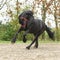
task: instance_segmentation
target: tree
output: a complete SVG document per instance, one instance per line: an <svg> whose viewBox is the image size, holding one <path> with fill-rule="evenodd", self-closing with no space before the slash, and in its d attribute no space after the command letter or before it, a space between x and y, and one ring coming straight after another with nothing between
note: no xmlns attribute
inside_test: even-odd
<svg viewBox="0 0 60 60"><path fill-rule="evenodd" d="M54 15L56 27L56 39L59 40L59 33L58 22L58 18L56 18L60 15L59 11L60 11L59 5L60 7L59 3L60 1L59 0L55 0L54 3Z"/></svg>
<svg viewBox="0 0 60 60"><path fill-rule="evenodd" d="M55 0L50 0L47 4L47 1L46 0L42 0L42 11L41 9L42 13L42 19L45 23L46 15L46 14L49 8L53 2ZM44 38L45 34L44 32L42 35L42 39L45 39L45 36Z"/></svg>

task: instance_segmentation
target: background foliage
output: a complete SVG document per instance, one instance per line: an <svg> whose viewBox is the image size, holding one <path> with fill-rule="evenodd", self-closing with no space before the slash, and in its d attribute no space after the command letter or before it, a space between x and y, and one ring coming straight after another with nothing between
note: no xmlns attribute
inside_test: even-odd
<svg viewBox="0 0 60 60"><path fill-rule="evenodd" d="M55 40L59 41L60 39L60 27L58 27L58 22L59 24L58 19L60 22L60 3L59 5L60 1L60 0L48 0L50 1L46 0L30 0L32 1L28 0L22 1L23 2L16 0L4 0L6 1L1 0L1 2L0 3L3 3L1 4L0 5L0 14L4 19L4 16L8 16L7 17L5 20L7 19L7 22L4 24L3 25L1 20L0 23L0 40L10 41L13 37L16 32L20 26L18 19L18 16L22 11L27 10L28 10L28 9L33 11L35 17L38 18L36 17L38 14L41 15L42 20L45 22L47 17L46 16L48 13L49 15L52 14L54 18L54 20L56 27L52 28L52 31L56 32L55 33ZM49 38L46 32L40 36L39 39L41 39L42 41L42 39L46 40L50 39ZM27 37L27 39L31 40L35 37L33 35L29 34L25 37ZM19 32L18 39L18 40L22 40L23 36L23 33L25 32L21 32L20 34ZM3 12L1 12L1 11L4 7L5 6L6 6L6 10ZM51 22L50 24L49 19L47 23L48 25L49 26L51 27ZM11 2L14 1L14 3ZM31 2L33 3L30 3ZM28 4L29 3L31 4Z"/></svg>

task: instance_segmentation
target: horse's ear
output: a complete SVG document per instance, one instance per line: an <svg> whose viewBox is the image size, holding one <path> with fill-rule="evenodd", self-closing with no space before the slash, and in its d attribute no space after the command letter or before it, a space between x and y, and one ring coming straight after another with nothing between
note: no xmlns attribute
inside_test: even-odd
<svg viewBox="0 0 60 60"><path fill-rule="evenodd" d="M27 11L27 13L25 14L33 16L33 12L31 11Z"/></svg>

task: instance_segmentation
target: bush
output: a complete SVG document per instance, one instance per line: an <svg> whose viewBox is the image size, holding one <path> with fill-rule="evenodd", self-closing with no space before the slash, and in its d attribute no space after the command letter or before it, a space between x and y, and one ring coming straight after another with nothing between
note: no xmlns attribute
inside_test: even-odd
<svg viewBox="0 0 60 60"><path fill-rule="evenodd" d="M7 25L6 26L4 31L2 31L2 35L1 40L6 40L7 41L11 40L12 37L14 32L13 29L13 27L9 24Z"/></svg>
<svg viewBox="0 0 60 60"><path fill-rule="evenodd" d="M14 24L14 25L9 23L5 25L1 24L0 27L0 40L11 41L15 34L19 28L19 25L18 24ZM54 28L54 31L56 31L55 34L55 38L58 42L60 39L60 28L57 32ZM18 35L18 38L17 39L21 41L23 37L24 32L20 32ZM33 40L34 36L30 34L27 34L26 38L28 39L26 40ZM50 39L47 33L45 31L45 40L49 40ZM39 38L42 40L41 36L41 34Z"/></svg>
<svg viewBox="0 0 60 60"><path fill-rule="evenodd" d="M60 41L60 29L56 30L55 31L55 39L58 41Z"/></svg>

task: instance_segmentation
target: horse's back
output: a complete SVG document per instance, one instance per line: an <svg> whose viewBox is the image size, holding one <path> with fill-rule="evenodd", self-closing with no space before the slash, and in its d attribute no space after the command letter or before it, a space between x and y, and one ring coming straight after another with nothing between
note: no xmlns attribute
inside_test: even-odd
<svg viewBox="0 0 60 60"><path fill-rule="evenodd" d="M30 33L36 33L40 31L40 29L41 31L43 27L44 29L45 23L39 19L33 19L35 20L31 22L33 22L33 24L30 31L32 32Z"/></svg>
<svg viewBox="0 0 60 60"><path fill-rule="evenodd" d="M38 19L35 19L35 23L37 27L41 29L42 28L46 25L45 24L42 20Z"/></svg>

